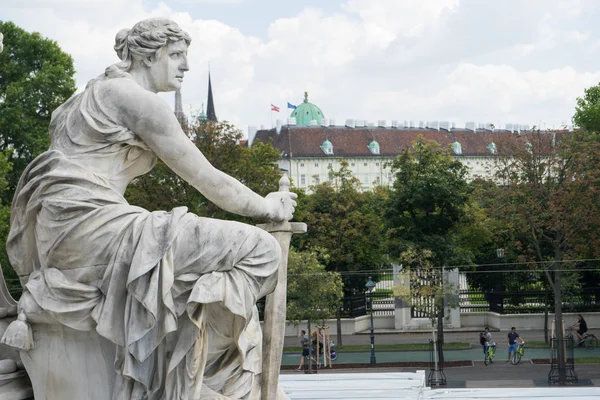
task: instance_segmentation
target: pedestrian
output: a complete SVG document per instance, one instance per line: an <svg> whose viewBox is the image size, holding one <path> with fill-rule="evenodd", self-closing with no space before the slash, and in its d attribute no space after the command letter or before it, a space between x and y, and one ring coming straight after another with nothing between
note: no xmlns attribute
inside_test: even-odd
<svg viewBox="0 0 600 400"><path fill-rule="evenodd" d="M300 361L299 367L295 370L300 371L303 369L305 358L309 356L309 352L310 342L309 338L305 330L301 330L300 339L300 341L302 349L302 355Z"/></svg>

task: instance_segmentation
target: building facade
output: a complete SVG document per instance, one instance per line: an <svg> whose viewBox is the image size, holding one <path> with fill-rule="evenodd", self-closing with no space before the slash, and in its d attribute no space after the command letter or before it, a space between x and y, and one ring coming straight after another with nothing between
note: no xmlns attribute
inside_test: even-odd
<svg viewBox="0 0 600 400"><path fill-rule="evenodd" d="M279 164L280 169L286 172L295 186L310 192L310 186L324 182L329 179L329 168L339 170L342 160L346 160L355 177L359 179L363 190L369 190L378 185L391 185L394 179L389 163L404 150L410 147L421 135L427 140L432 140L449 149L454 157L468 168L468 179L483 178L491 178L493 174L494 157L497 153L497 144L507 141L519 140L525 143L531 131L528 125L507 124L503 129L498 129L491 123L484 124L466 123L464 127L458 128L452 123L445 121L419 122L405 121L401 123L395 121L388 122L381 120L374 124L361 120L348 119L343 126L336 125L334 121L326 118L320 108L308 101L308 94L305 92L304 101L294 111L288 119L287 124L277 121L276 128L257 130L249 126L249 144L256 140L266 143L270 141L281 153ZM552 135L561 135L569 130L547 132Z"/></svg>

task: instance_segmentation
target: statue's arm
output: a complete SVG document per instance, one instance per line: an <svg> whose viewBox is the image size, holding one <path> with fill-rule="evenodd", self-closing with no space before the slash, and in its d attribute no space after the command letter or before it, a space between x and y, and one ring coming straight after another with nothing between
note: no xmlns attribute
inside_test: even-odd
<svg viewBox="0 0 600 400"><path fill-rule="evenodd" d="M208 199L224 210L240 215L266 220L281 221L291 219L296 204L294 200L295 194L287 192L277 192L264 197L260 196L232 177L213 167L202 153L183 132L169 105L158 96L143 89L133 82L122 82L118 86L114 85L109 94L122 122L142 139L169 168L199 191Z"/></svg>

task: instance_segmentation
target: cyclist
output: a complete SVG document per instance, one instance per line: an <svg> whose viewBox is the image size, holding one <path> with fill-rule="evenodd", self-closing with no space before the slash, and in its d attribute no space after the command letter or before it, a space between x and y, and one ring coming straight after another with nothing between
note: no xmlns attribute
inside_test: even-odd
<svg viewBox="0 0 600 400"><path fill-rule="evenodd" d="M516 327L511 327L511 331L508 334L509 347L508 348L508 358L507 363L510 362L511 358L511 354L513 351L516 355L517 349L517 342L520 343L524 343L524 341L519 335L516 331Z"/></svg>
<svg viewBox="0 0 600 400"><path fill-rule="evenodd" d="M492 336L488 326L487 325L484 329L484 330L485 331L480 334L480 343L482 344L483 348L483 353L486 354L490 345L492 341Z"/></svg>
<svg viewBox="0 0 600 400"><path fill-rule="evenodd" d="M578 345L581 346L583 342L583 335L587 330L587 324L581 314L578 314L578 321L574 324L571 326L578 329L576 333L579 339Z"/></svg>

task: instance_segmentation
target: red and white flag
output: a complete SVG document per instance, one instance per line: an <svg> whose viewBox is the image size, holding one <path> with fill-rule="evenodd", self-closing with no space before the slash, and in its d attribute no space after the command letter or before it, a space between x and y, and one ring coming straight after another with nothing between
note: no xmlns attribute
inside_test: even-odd
<svg viewBox="0 0 600 400"><path fill-rule="evenodd" d="M279 107L275 106L276 105L271 104L271 111L279 112L280 111Z"/></svg>

